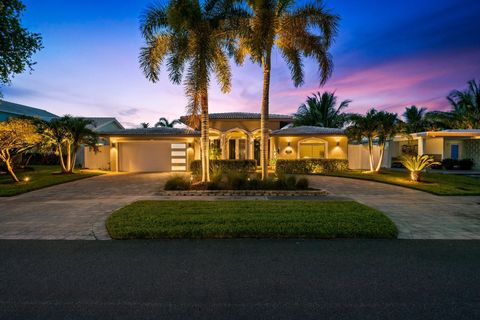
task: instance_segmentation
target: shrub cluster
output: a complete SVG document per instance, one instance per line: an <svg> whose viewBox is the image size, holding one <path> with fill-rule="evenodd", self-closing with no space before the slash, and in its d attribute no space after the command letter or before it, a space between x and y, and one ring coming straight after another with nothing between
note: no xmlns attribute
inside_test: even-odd
<svg viewBox="0 0 480 320"><path fill-rule="evenodd" d="M464 159L460 160L452 159L443 159L442 162L442 167L447 170L470 170L472 169L474 165L474 161L471 159Z"/></svg>
<svg viewBox="0 0 480 320"><path fill-rule="evenodd" d="M269 179L265 181L261 180L259 176L240 173L230 172L230 173L213 177L211 182L192 184L188 178L180 176L174 176L167 181L165 185L165 190L304 190L308 189L309 185L308 179L304 178L297 178L294 176L282 176Z"/></svg>
<svg viewBox="0 0 480 320"><path fill-rule="evenodd" d="M234 172L241 173L250 173L255 172L256 168L256 160L210 160L209 163L211 173L219 173L217 172L224 173ZM201 175L202 165L200 160L193 160L190 165L191 170L194 175Z"/></svg>
<svg viewBox="0 0 480 320"><path fill-rule="evenodd" d="M166 190L189 190L191 187L191 182L189 178L185 176L173 176L167 180L165 185L164 188Z"/></svg>
<svg viewBox="0 0 480 320"><path fill-rule="evenodd" d="M344 159L309 159L287 160L279 159L276 164L276 171L277 175L290 174L301 174L322 173L326 173L344 171L348 170L348 160Z"/></svg>

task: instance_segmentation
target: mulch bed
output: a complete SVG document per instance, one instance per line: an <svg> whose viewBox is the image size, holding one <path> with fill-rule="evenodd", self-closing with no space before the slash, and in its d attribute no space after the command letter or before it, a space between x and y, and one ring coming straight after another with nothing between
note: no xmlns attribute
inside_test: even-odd
<svg viewBox="0 0 480 320"><path fill-rule="evenodd" d="M160 191L158 195L167 196L290 196L294 197L301 196L324 196L329 195L327 191L319 189L315 190L191 190L169 191Z"/></svg>

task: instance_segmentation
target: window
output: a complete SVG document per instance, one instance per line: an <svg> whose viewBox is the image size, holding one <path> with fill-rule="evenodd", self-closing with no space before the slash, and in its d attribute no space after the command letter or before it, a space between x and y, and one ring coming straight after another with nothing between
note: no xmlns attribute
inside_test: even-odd
<svg viewBox="0 0 480 320"><path fill-rule="evenodd" d="M325 143L315 142L308 142L304 143L300 143L300 158L321 158L319 159L325 158L325 152L326 148Z"/></svg>

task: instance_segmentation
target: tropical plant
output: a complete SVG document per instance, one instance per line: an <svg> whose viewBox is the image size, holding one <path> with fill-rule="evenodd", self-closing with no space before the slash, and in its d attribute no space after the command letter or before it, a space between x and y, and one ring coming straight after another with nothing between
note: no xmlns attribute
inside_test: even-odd
<svg viewBox="0 0 480 320"><path fill-rule="evenodd" d="M88 127L93 124L93 121L83 118L68 116L53 119L48 122L41 122L39 126L40 127L40 131L44 138L43 145L44 149L54 148L59 157L62 173L72 173L75 165L77 152L82 145L96 151L98 150L97 142L98 140L98 135Z"/></svg>
<svg viewBox="0 0 480 320"><path fill-rule="evenodd" d="M6 166L7 170L14 182L20 182L14 171L12 160L15 155L19 155L32 148L41 141L41 137L37 132L37 128L29 119L12 118L4 122L0 122L0 159Z"/></svg>
<svg viewBox="0 0 480 320"><path fill-rule="evenodd" d="M363 138L367 140L369 155L370 172L376 172L380 171L384 155L386 142L400 131L400 121L398 118L397 114L383 111L378 111L372 108L365 115L355 114L350 115L349 118L351 125L347 128L346 133L350 138L359 142L362 142ZM374 141L376 140L380 150L380 155L377 164L375 164L374 157Z"/></svg>
<svg viewBox="0 0 480 320"><path fill-rule="evenodd" d="M140 123L141 128L149 128L150 124L145 122L141 122L143 123Z"/></svg>
<svg viewBox="0 0 480 320"><path fill-rule="evenodd" d="M434 160L432 156L428 155L422 155L408 156L404 155L401 159L401 163L410 171L410 177L411 181L416 182L420 181L422 171L433 165L437 165L442 164Z"/></svg>
<svg viewBox="0 0 480 320"><path fill-rule="evenodd" d="M427 109L423 107L418 108L417 106L413 105L405 108L405 112L403 113L403 117L405 121L406 125L406 132L411 133L422 132L426 130L428 126L426 117Z"/></svg>
<svg viewBox="0 0 480 320"><path fill-rule="evenodd" d="M352 124L347 128L346 133L350 138L356 141L361 143L363 139L367 140L369 155L369 159L370 171L373 172L374 170L374 158L373 153L374 139L378 136L379 132L379 127L376 118L377 111L374 109L370 109L365 115L353 114L349 117Z"/></svg>
<svg viewBox="0 0 480 320"><path fill-rule="evenodd" d="M480 128L480 83L478 83L474 80L469 81L467 90L462 91L454 90L447 98L453 109L446 114L450 119L450 121L454 128L461 129L475 129Z"/></svg>
<svg viewBox="0 0 480 320"><path fill-rule="evenodd" d="M308 57L314 58L318 64L319 68L320 84L324 84L331 74L333 66L331 58L328 51L336 34L339 17L326 10L321 1L304 4L300 4L292 0L246 0L251 17L239 29L239 49L236 55L236 61L241 64L248 53L253 62L260 64L263 70L263 79L261 117L261 157L262 179L267 179L268 173L268 127L271 63L272 51L276 46L289 67L292 79L295 86L303 85L304 79L303 58Z"/></svg>
<svg viewBox="0 0 480 320"><path fill-rule="evenodd" d="M374 172L379 172L382 164L385 152L385 146L388 140L392 139L395 135L401 131L401 122L397 115L397 114L384 111L376 112L375 121L379 127L378 130L377 141L380 151L378 162Z"/></svg>
<svg viewBox="0 0 480 320"><path fill-rule="evenodd" d="M343 109L347 108L351 100L344 100L337 107L337 98L334 92L325 92L322 94L318 92L307 98L306 102L302 104L294 115L294 124L297 126L305 125L310 126L314 126L334 128L342 128L347 121L347 115L341 112Z"/></svg>
<svg viewBox="0 0 480 320"><path fill-rule="evenodd" d="M160 68L165 61L170 80L176 84L184 84L186 96L189 100L187 109L190 127L198 127L198 115L201 114L201 143L202 177L203 183L209 181L209 142L208 133L209 129L208 114L208 91L212 73L217 79L222 92L229 92L231 87L231 70L228 58L229 54L233 52L234 36L237 29L234 22L238 19L238 12L229 0L207 0L202 3L198 0L173 0L166 6L158 5L149 7L141 20L141 30L147 45L142 48L139 59L141 68L148 79L153 82L159 82Z"/></svg>
<svg viewBox="0 0 480 320"><path fill-rule="evenodd" d="M155 127L165 127L172 128L177 124L181 124L181 121L177 119L175 119L170 122L169 122L167 118L163 117L161 117L157 123L156 122Z"/></svg>
<svg viewBox="0 0 480 320"><path fill-rule="evenodd" d="M31 33L21 25L21 13L25 9L25 5L20 0L1 0L0 5L0 84L8 85L15 74L19 74L28 69L32 71L35 63L32 59L32 55L42 48L42 41L41 36L37 33Z"/></svg>

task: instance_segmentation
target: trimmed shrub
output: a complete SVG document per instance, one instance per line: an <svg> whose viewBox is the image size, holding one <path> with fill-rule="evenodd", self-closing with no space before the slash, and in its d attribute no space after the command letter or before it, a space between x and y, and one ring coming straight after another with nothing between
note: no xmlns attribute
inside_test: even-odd
<svg viewBox="0 0 480 320"><path fill-rule="evenodd" d="M255 172L256 168L256 160L210 160L210 173L227 173L232 172L243 173L245 174ZM201 169L202 167L201 160L193 160L190 166L191 170L194 175L201 175Z"/></svg>
<svg viewBox="0 0 480 320"><path fill-rule="evenodd" d="M188 190L191 188L191 184L190 180L186 177L180 176L174 176L172 177L166 181L164 188L164 190Z"/></svg>
<svg viewBox="0 0 480 320"><path fill-rule="evenodd" d="M308 159L288 160L278 159L276 166L276 171L277 175L290 174L298 174L325 173L345 171L348 170L348 160L340 159Z"/></svg>
<svg viewBox="0 0 480 320"><path fill-rule="evenodd" d="M474 165L474 161L471 159L461 159L463 160L459 160L459 162L458 162L460 170L470 170L472 169Z"/></svg>
<svg viewBox="0 0 480 320"><path fill-rule="evenodd" d="M474 167L474 163L472 159L464 159L460 160L452 159L443 159L442 162L442 167L447 170L470 170Z"/></svg>
<svg viewBox="0 0 480 320"><path fill-rule="evenodd" d="M296 183L296 189L300 190L304 190L308 189L309 186L309 182L307 178L299 178L297 182Z"/></svg>

